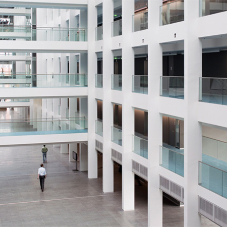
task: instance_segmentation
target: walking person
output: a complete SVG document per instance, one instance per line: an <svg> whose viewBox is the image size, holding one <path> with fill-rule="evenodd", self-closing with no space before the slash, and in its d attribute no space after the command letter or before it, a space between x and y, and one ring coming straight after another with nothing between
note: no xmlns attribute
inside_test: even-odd
<svg viewBox="0 0 227 227"><path fill-rule="evenodd" d="M43 163L47 162L47 155L48 149L44 144L41 150L41 151L43 154Z"/></svg>
<svg viewBox="0 0 227 227"><path fill-rule="evenodd" d="M46 171L43 164L41 164L39 169L38 170L38 175L37 179L40 179L40 186L43 193L44 190L44 181L46 177Z"/></svg>

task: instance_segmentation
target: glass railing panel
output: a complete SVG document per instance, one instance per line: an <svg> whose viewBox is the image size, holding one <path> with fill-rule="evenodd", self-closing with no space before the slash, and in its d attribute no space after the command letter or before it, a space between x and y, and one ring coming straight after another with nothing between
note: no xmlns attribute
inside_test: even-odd
<svg viewBox="0 0 227 227"><path fill-rule="evenodd" d="M102 120L98 120L100 119L96 120L95 125L95 133L101 136L103 136L103 124Z"/></svg>
<svg viewBox="0 0 227 227"><path fill-rule="evenodd" d="M133 75L132 78L132 92L136 93L147 94L148 94L148 76L146 75Z"/></svg>
<svg viewBox="0 0 227 227"><path fill-rule="evenodd" d="M58 115L61 115L61 105L58 105Z"/></svg>
<svg viewBox="0 0 227 227"><path fill-rule="evenodd" d="M143 30L148 29L148 10L145 11L137 13L132 16L133 26L133 32L139 31Z"/></svg>
<svg viewBox="0 0 227 227"><path fill-rule="evenodd" d="M184 99L184 77L164 76L162 77L160 77L160 87L161 85L160 92L160 96L169 97L173 98Z"/></svg>
<svg viewBox="0 0 227 227"><path fill-rule="evenodd" d="M66 118L69 119L69 108L66 108Z"/></svg>
<svg viewBox="0 0 227 227"><path fill-rule="evenodd" d="M87 87L87 75L83 74L38 74L34 75L30 74L20 74L0 74L0 87L5 88L9 87L10 88L15 87L13 88L22 87Z"/></svg>
<svg viewBox="0 0 227 227"><path fill-rule="evenodd" d="M227 78L216 78L204 77L200 77L200 81L199 90L200 88L199 95L199 101L217 104L223 105L227 105Z"/></svg>
<svg viewBox="0 0 227 227"><path fill-rule="evenodd" d="M76 113L75 111L75 123L79 125L80 123L81 122L77 119L80 119L80 114L78 110Z"/></svg>
<svg viewBox="0 0 227 227"><path fill-rule="evenodd" d="M103 86L103 74L96 74L95 77L95 87L100 88L104 87Z"/></svg>
<svg viewBox="0 0 227 227"><path fill-rule="evenodd" d="M0 33L3 32L7 32L14 33L14 35L9 39L21 38L19 39L24 39L28 41L32 40L33 41L83 41L81 42L87 41L87 29L85 28L68 28L48 27L44 27L24 26L11 26L7 25L9 26L0 26Z"/></svg>
<svg viewBox="0 0 227 227"><path fill-rule="evenodd" d="M214 167L203 162L199 162L199 185L205 188L226 198L227 198L227 172L224 171L220 169Z"/></svg>
<svg viewBox="0 0 227 227"><path fill-rule="evenodd" d="M113 142L121 146L122 146L122 129L112 126L112 131L111 138L112 136L111 141Z"/></svg>
<svg viewBox="0 0 227 227"><path fill-rule="evenodd" d="M227 11L227 0L200 0L200 16L205 16L218 13L222 12Z"/></svg>
<svg viewBox="0 0 227 227"><path fill-rule="evenodd" d="M103 40L103 26L98 26L100 27L96 27L96 41Z"/></svg>
<svg viewBox="0 0 227 227"><path fill-rule="evenodd" d="M77 119L81 122L79 126L75 124L75 120L74 118L64 119L54 119L50 118L36 119L19 119L1 120L0 123L0 136L10 136L31 135L56 134L78 133L86 133L87 131L87 122L86 124L87 119L83 118Z"/></svg>
<svg viewBox="0 0 227 227"><path fill-rule="evenodd" d="M133 135L133 152L147 159L148 159L148 140L142 138L137 136Z"/></svg>
<svg viewBox="0 0 227 227"><path fill-rule="evenodd" d="M122 35L122 19L112 22L112 37L118 36Z"/></svg>
<svg viewBox="0 0 227 227"><path fill-rule="evenodd" d="M165 168L183 177L184 177L184 155L182 151L182 153L179 153L175 151L165 147L161 146L160 147L160 165ZM178 151L180 152L180 150Z"/></svg>
<svg viewBox="0 0 227 227"><path fill-rule="evenodd" d="M184 21L184 0L176 0L169 3L164 3L160 8L160 25L165 25L174 23L182 21Z"/></svg>
<svg viewBox="0 0 227 227"><path fill-rule="evenodd" d="M122 75L112 74L111 89L114 90L122 91Z"/></svg>

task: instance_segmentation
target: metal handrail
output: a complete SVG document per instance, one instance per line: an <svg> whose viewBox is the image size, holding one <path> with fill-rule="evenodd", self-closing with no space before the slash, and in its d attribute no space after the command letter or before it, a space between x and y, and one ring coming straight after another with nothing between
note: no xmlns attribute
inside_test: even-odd
<svg viewBox="0 0 227 227"><path fill-rule="evenodd" d="M165 148L171 151L181 155L184 156L184 154L178 152L168 148L168 147L161 146L159 147Z"/></svg>
<svg viewBox="0 0 227 227"><path fill-rule="evenodd" d="M137 136L133 134L133 136L139 138L140 139L148 142L148 140L141 137Z"/></svg>
<svg viewBox="0 0 227 227"><path fill-rule="evenodd" d="M207 79L221 79L226 80L227 78L223 78L209 77L200 77L198 78Z"/></svg>
<svg viewBox="0 0 227 227"><path fill-rule="evenodd" d="M227 171L225 171L223 170L210 165L201 161L198 162L201 163L216 169L221 171L227 173Z"/></svg>
<svg viewBox="0 0 227 227"><path fill-rule="evenodd" d="M170 78L168 77L175 78L184 78L184 76L161 76L159 77Z"/></svg>
<svg viewBox="0 0 227 227"><path fill-rule="evenodd" d="M206 136L201 136L205 138L206 138L217 141L225 143L227 143L227 142L226 142L219 140L211 138Z"/></svg>

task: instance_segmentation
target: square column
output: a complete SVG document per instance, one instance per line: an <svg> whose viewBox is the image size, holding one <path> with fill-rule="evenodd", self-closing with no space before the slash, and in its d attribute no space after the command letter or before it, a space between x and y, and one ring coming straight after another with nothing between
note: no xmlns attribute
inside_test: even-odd
<svg viewBox="0 0 227 227"><path fill-rule="evenodd" d="M97 17L96 11L95 2L94 0L88 0L88 88L89 86L88 93L88 146L88 178L97 178L98 174L97 169L98 171L97 162L98 164L97 156L97 152L95 149L95 121L96 117L94 113L94 110L96 110L96 101L94 97L95 89L95 81L96 63L95 58L96 60L95 45L95 34L96 20L93 19Z"/></svg>
<svg viewBox="0 0 227 227"><path fill-rule="evenodd" d="M69 162L75 162L75 160L73 158L73 151L76 152L77 150L77 143L70 143L69 146Z"/></svg>
<svg viewBox="0 0 227 227"><path fill-rule="evenodd" d="M122 209L125 211L134 210L135 202L135 189L134 174L132 171L132 165L131 154L133 150L132 143L132 136L134 133L134 110L132 107L132 76L134 73L134 51L130 44L132 29L132 16L134 13L134 1L126 1L122 0L122 28L123 34L121 47L122 45L122 95L123 99L122 106L122 145L123 149L122 166Z"/></svg>
<svg viewBox="0 0 227 227"><path fill-rule="evenodd" d="M66 111L68 99L66 98L61 98L61 119L66 119ZM61 144L60 154L61 153L69 153L68 148L68 144ZM61 123L61 129L64 130L66 129L66 122L68 121L64 121L62 122Z"/></svg>
<svg viewBox="0 0 227 227"><path fill-rule="evenodd" d="M189 227L194 226L198 227L201 226L201 221L200 216L198 213L198 161L201 161L202 157L202 130L201 123L198 122L197 117L198 109L197 109L199 94L199 79L202 75L202 44L197 35L198 28L199 10L199 5L197 1L185 0L184 4L185 10L185 26L186 30L185 35L184 49L185 73L185 83L184 87L185 93L185 109L186 113L184 122L185 126L184 133L185 142L184 155L184 176L185 180L184 195L184 202L185 206L184 211L184 226Z"/></svg>
<svg viewBox="0 0 227 227"><path fill-rule="evenodd" d="M114 175L113 162L111 158L111 128L113 120L113 109L111 101L111 75L113 71L113 54L111 50L111 24L113 16L113 0L105 0L103 3L103 95L104 93L103 100L103 192L114 192Z"/></svg>
<svg viewBox="0 0 227 227"><path fill-rule="evenodd" d="M148 93L149 97L148 110L148 158L149 162L148 175L148 226L150 227L163 225L163 213L162 192L159 188L159 146L162 145L162 117L159 111L159 101L160 97L159 93L160 85L160 76L162 76L162 48L158 41L159 36L158 32L159 28L159 9L162 4L162 0L148 0L148 5L149 9L148 20L149 33L148 35L149 39L148 46Z"/></svg>

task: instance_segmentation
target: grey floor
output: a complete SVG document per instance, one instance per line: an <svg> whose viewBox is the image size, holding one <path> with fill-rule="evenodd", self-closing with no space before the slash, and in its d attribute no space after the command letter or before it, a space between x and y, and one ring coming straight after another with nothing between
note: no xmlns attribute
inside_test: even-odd
<svg viewBox="0 0 227 227"><path fill-rule="evenodd" d="M69 163L68 158L68 154L60 154L60 150L58 146L48 145L48 162L45 166L47 173L44 192L40 191L39 181L37 178L37 169L42 161L41 146L8 147L0 147L0 227L5 226L12 226L19 227L26 226L30 227L35 226L60 226L64 227L68 226L83 227L115 227L119 226L130 227L138 227L147 226L147 186L145 183L139 186L137 180L135 183L135 210L126 212L122 211L121 206L121 190L122 186L121 175L118 170L118 166L115 164L115 192L106 194L102 193L102 169L100 164L99 171L99 178L95 179L89 180L86 172L73 172L72 169L75 169L75 163ZM184 208L176 206L164 199L163 214L163 227L183 227ZM212 227L217 225L202 217L202 227L207 226Z"/></svg>
<svg viewBox="0 0 227 227"><path fill-rule="evenodd" d="M48 175L45 184L45 191L41 192L36 172L42 160L40 146L8 147L0 148L0 210L0 226L82 226L86 227L105 226L128 226L147 226L147 187L145 183L140 187L136 181L135 188L135 210L128 212L121 211L121 175L118 171L118 167L115 165L115 193L102 194L102 180L101 176L102 168L99 168L99 179L88 180L87 173L79 172L75 173L71 170L75 168L75 163L68 163L68 154L60 154L59 147L54 147L48 144L48 162L45 166ZM163 218L164 227L169 227L173 226L178 227L183 226L183 218L184 208L176 206L167 201L164 201ZM203 226L214 226L212 223L203 218Z"/></svg>

